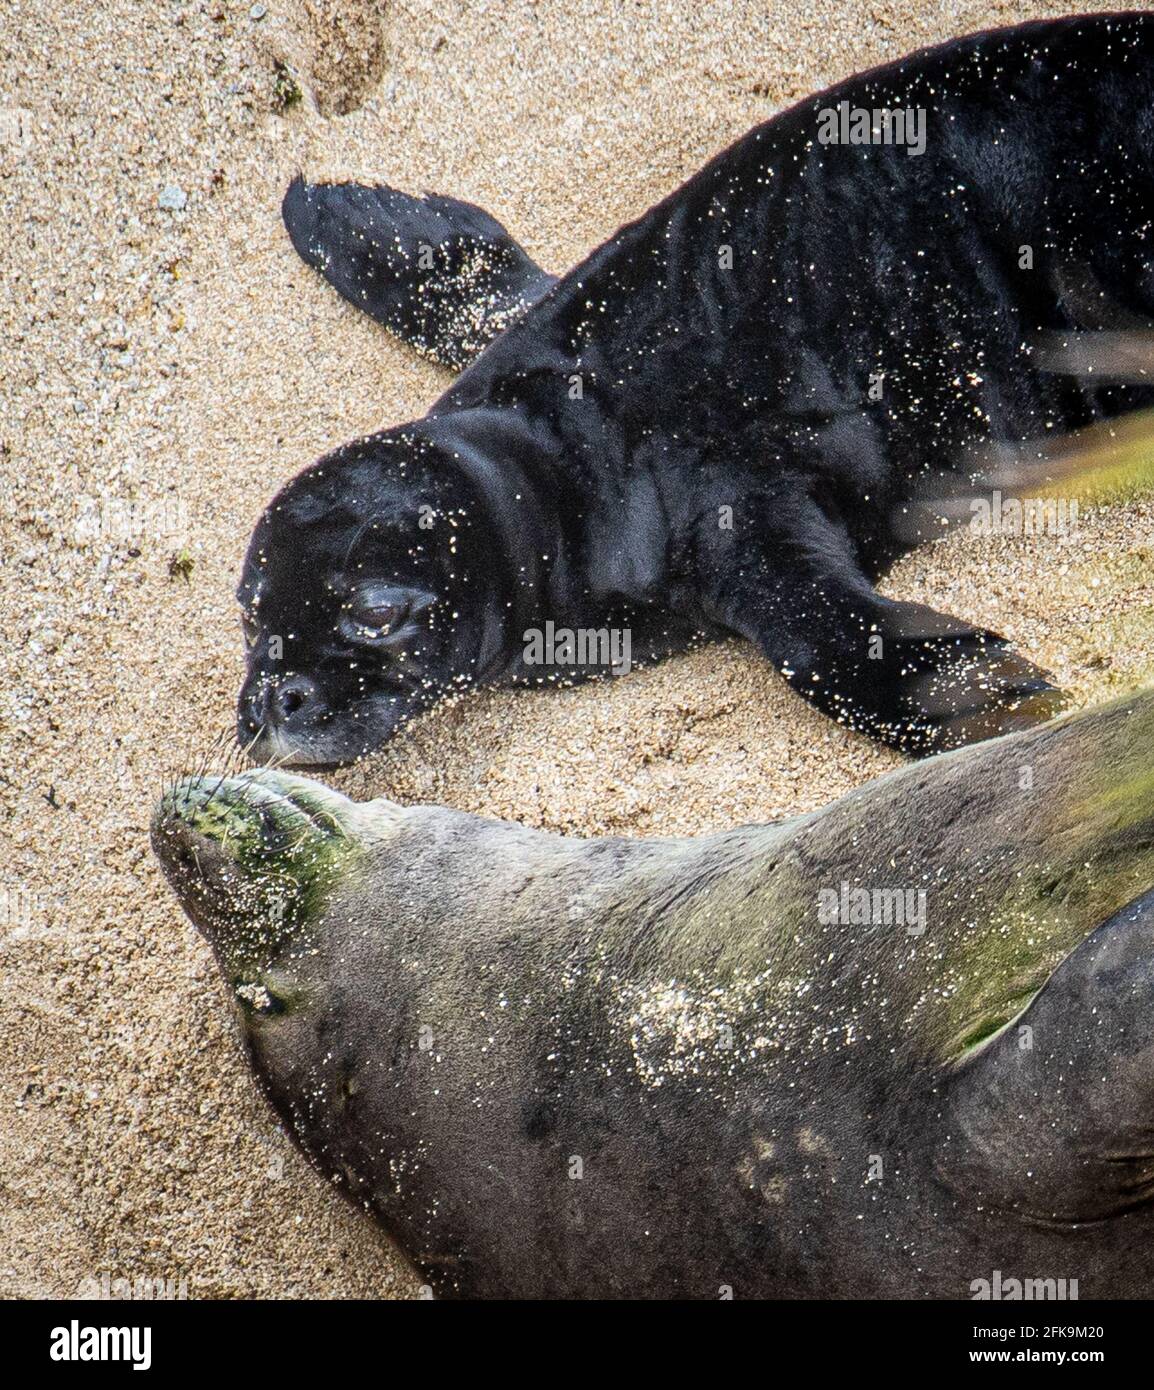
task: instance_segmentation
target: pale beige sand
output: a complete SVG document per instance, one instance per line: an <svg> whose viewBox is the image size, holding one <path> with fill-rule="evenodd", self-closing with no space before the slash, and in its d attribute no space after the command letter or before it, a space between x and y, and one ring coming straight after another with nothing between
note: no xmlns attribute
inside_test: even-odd
<svg viewBox="0 0 1154 1390"><path fill-rule="evenodd" d="M0 1295L69 1295L99 1276L185 1279L190 1296L403 1296L416 1286L385 1240L294 1153L249 1082L209 953L180 915L151 861L145 827L161 776L229 723L242 664L232 590L251 523L275 488L329 446L424 411L445 379L355 313L296 261L278 220L279 194L297 167L452 192L491 206L549 268L562 269L697 168L704 158L787 101L860 68L945 36L1062 9L1061 4L808 4L806 0L622 5L610 0L457 4L270 0L263 19L231 0L163 4L156 0L9 0L0 16L0 107L31 112L31 146L0 150L2 276L0 514L0 884L9 915L0 936ZM479 697L431 717L385 757L338 780L347 788L429 799L580 833L690 832L817 807L897 760L813 714L749 650L731 643L619 682L560 694ZM1006 631L1087 701L1149 678L1151 508L1136 505L1084 526L1072 541L983 545L964 538L914 555L889 587ZM142 537L77 537L91 499L136 499L153 509ZM309 95L286 115L273 112L274 58L292 65ZM157 206L168 184L188 194L183 212ZM156 504L167 501L175 535L157 534ZM169 576L170 560L187 549L191 574Z"/></svg>

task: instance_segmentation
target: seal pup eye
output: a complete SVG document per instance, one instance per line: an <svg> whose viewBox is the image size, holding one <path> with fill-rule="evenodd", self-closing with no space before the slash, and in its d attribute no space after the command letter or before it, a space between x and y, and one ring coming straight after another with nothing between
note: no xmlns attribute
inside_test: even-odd
<svg viewBox="0 0 1154 1390"><path fill-rule="evenodd" d="M400 599L393 599L369 593L356 596L349 606L349 618L361 635L371 640L385 637L399 625L407 614L407 605Z"/></svg>
<svg viewBox="0 0 1154 1390"><path fill-rule="evenodd" d="M396 636L400 630L429 610L436 601L435 595L418 590L383 584L371 584L354 591L344 605L340 623L342 634L352 642L383 643Z"/></svg>

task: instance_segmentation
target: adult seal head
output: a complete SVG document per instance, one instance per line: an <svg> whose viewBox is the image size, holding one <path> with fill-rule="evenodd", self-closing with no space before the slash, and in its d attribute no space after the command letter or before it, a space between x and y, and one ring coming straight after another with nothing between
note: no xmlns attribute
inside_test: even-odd
<svg viewBox="0 0 1154 1390"><path fill-rule="evenodd" d="M578 841L433 807L353 802L318 783L277 771L185 780L166 793L154 817L154 847L184 908L213 946L263 1089L317 1168L389 1230L439 1297L967 1297L993 1278L1077 1280L1080 1298L1154 1295L1154 894L1154 804L1145 751L1154 745L1154 692L896 771L811 816L694 839Z"/></svg>

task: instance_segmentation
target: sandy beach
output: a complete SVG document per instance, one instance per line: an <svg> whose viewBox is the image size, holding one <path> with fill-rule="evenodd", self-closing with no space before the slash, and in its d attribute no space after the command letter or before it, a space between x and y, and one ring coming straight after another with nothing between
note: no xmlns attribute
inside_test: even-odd
<svg viewBox="0 0 1154 1390"><path fill-rule="evenodd" d="M347 305L296 258L279 220L279 198L295 171L457 194L492 209L545 267L561 272L697 169L705 158L787 103L853 72L956 34L1067 10L1063 4L720 2L628 5L615 0L451 4L373 0L7 1L0 19L0 265L0 1272L0 1297L70 1297L113 1279L165 1278L192 1297L413 1297L417 1282L384 1237L298 1155L253 1086L209 950L180 913L149 852L147 822L162 779L198 757L230 725L244 663L234 588L252 524L278 487L329 447L423 413L449 380ZM732 641L617 681L558 692L477 695L426 716L383 754L331 778L348 793L430 801L579 835L688 834L812 810L899 762L897 755L838 728L801 702L750 648ZM1066 537L982 540L963 532L907 558L884 588L1002 631L1086 705L1152 680L1154 501L1085 515Z"/></svg>

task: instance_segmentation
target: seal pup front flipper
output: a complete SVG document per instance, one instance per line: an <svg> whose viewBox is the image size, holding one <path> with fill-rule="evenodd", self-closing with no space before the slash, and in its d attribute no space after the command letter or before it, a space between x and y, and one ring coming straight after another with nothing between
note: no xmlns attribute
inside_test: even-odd
<svg viewBox="0 0 1154 1390"><path fill-rule="evenodd" d="M1005 637L920 604L894 600L879 594L856 557L857 551L846 524L828 515L803 487L786 484L774 493L745 499L740 527L722 532L710 517L699 533L698 566L708 616L755 642L798 694L841 723L915 756L925 756L1040 723L1058 714L1068 701L1040 669L1015 652Z"/></svg>
<svg viewBox="0 0 1154 1390"><path fill-rule="evenodd" d="M297 253L327 279L339 293L421 354L460 371L557 281L536 264L495 218L474 204L439 195L412 196L385 185L370 186L353 183L310 184L300 175L288 187L282 205L283 220Z"/></svg>

